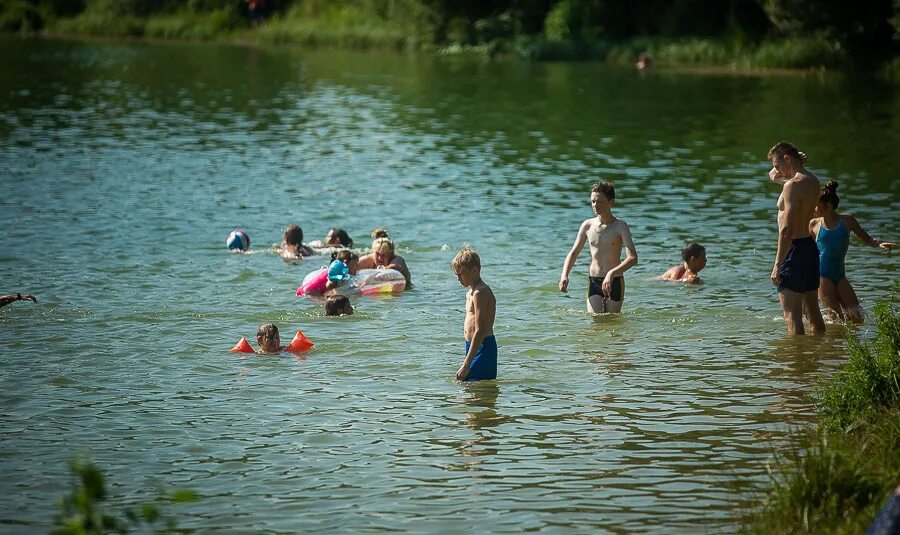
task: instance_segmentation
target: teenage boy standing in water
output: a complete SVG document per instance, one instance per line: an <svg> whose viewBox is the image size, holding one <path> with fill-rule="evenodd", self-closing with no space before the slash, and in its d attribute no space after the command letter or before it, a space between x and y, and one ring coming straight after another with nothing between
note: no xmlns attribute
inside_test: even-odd
<svg viewBox="0 0 900 535"><path fill-rule="evenodd" d="M819 253L815 239L810 235L809 226L820 196L820 184L817 177L802 166L807 157L789 142L779 142L769 150L767 157L772 163L773 167L768 174L771 180L784 186L777 203L778 213L778 235L776 259L771 274L771 282L777 286L787 328L789 334L805 334L802 316L806 315L812 332L825 332L825 324L820 311L817 292L819 285Z"/></svg>
<svg viewBox="0 0 900 535"><path fill-rule="evenodd" d="M456 374L457 380L470 381L496 378L497 370L497 345L493 330L496 308L496 301L493 292L483 281L480 274L481 268L479 255L466 245L451 262L451 267L461 285L469 289L466 295L466 315L464 323L464 335L466 342L466 356Z"/></svg>
<svg viewBox="0 0 900 535"><path fill-rule="evenodd" d="M587 311L595 313L617 313L621 311L624 297L624 272L636 264L638 260L636 251L628 224L612 215L611 210L615 201L614 185L609 182L600 182L593 185L591 191L591 206L598 217L586 220L581 224L574 244L565 259L559 284L560 292L567 292L569 280L568 276L586 241L590 244L591 262L589 270L589 281L587 299ZM622 247L626 248L626 258L621 260Z"/></svg>

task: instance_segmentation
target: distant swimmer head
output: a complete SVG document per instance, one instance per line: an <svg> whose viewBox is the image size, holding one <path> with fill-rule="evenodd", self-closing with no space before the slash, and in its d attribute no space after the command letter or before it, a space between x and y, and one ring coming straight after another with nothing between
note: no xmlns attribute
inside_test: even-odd
<svg viewBox="0 0 900 535"><path fill-rule="evenodd" d="M284 233L284 241L286 245L293 246L298 246L302 245L303 241L303 232L300 226L292 224L285 228Z"/></svg>
<svg viewBox="0 0 900 535"><path fill-rule="evenodd" d="M259 345L262 352L271 353L279 351L281 343L280 340L280 334L277 326L271 323L267 323L259 326L256 337Z"/></svg>
<svg viewBox="0 0 900 535"><path fill-rule="evenodd" d="M327 246L336 247L352 247L353 242L346 230L339 228L331 228L325 236L324 244Z"/></svg>
<svg viewBox="0 0 900 535"><path fill-rule="evenodd" d="M706 267L707 260L705 247L696 243L687 243L682 250L682 257L688 267L692 272L697 273Z"/></svg>
<svg viewBox="0 0 900 535"><path fill-rule="evenodd" d="M377 237L372 244L372 249L375 259L376 265L387 265L392 260L395 255L395 244L389 237Z"/></svg>
<svg viewBox="0 0 900 535"><path fill-rule="evenodd" d="M827 211L828 209L835 210L838 208L840 200L837 194L838 184L835 180L830 180L823 189L821 193L817 208L817 213L821 216L821 212Z"/></svg>
<svg viewBox="0 0 900 535"><path fill-rule="evenodd" d="M326 316L330 316L353 315L353 308L349 299L349 298L343 295L337 295L333 296L329 296L327 299L324 307Z"/></svg>
<svg viewBox="0 0 900 535"><path fill-rule="evenodd" d="M250 247L250 239L247 233L241 230L233 230L228 236L226 240L226 245L229 250L236 251L247 251Z"/></svg>

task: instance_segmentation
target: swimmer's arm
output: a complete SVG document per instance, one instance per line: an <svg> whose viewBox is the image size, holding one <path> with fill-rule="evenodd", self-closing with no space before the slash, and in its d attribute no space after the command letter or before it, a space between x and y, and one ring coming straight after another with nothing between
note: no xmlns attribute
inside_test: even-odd
<svg viewBox="0 0 900 535"><path fill-rule="evenodd" d="M576 239L572 247L568 253L565 259L559 283L559 290L566 293L569 280L568 276L582 250L587 238L586 234L590 224L590 220L586 220L582 224L579 229Z"/></svg>
<svg viewBox="0 0 900 535"><path fill-rule="evenodd" d="M411 275L407 266L403 258L395 255L393 261L388 265L384 267L387 269L393 269L397 271L401 272L406 280L406 289L410 289L412 286L411 279Z"/></svg>
<svg viewBox="0 0 900 535"><path fill-rule="evenodd" d="M768 175L771 181L777 184L784 185L788 180L788 178L781 175L774 167L769 171Z"/></svg>
<svg viewBox="0 0 900 535"><path fill-rule="evenodd" d="M626 251L626 257L622 262L607 272L602 283L601 288L609 295L612 291L612 279L622 276L627 270L637 264L638 258L635 246L633 242L629 227L624 221L620 220L621 224L620 236Z"/></svg>
<svg viewBox="0 0 900 535"><path fill-rule="evenodd" d="M659 275L659 280L668 281L674 281L680 279L675 275L680 272L681 265L677 265L670 268L660 276Z"/></svg>
<svg viewBox="0 0 900 535"><path fill-rule="evenodd" d="M8 295L0 296L0 307L2 307L10 304L13 302L18 301L29 300L35 303L37 303L36 299L33 295L29 294L23 296L20 292L15 295Z"/></svg>
<svg viewBox="0 0 900 535"><path fill-rule="evenodd" d="M782 217L780 218L777 242L777 252L774 266L770 277L774 285L778 285L781 281L778 273L784 261L790 246L793 235L793 230L792 226L794 218L793 212L797 209L796 202L796 196L793 183L789 183L785 185L783 192L784 208Z"/></svg>
<svg viewBox="0 0 900 535"><path fill-rule="evenodd" d="M357 265L359 269L373 269L375 266L374 254L371 254L360 257Z"/></svg>
<svg viewBox="0 0 900 535"><path fill-rule="evenodd" d="M863 229L854 216L850 215L845 215L844 219L849 229L853 231L863 242L872 247L879 248L889 251L896 245L894 243L884 242L872 237Z"/></svg>
<svg viewBox="0 0 900 535"><path fill-rule="evenodd" d="M809 227L809 232L812 237L815 238L817 237L819 227L822 220L821 218L815 218L810 220Z"/></svg>

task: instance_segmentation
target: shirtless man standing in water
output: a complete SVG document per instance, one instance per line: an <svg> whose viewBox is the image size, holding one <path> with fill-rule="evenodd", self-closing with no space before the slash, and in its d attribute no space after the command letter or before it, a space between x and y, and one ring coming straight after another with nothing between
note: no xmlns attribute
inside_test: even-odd
<svg viewBox="0 0 900 535"><path fill-rule="evenodd" d="M615 200L615 192L613 184L609 182L598 182L591 187L591 205L598 217L586 220L581 224L574 244L565 259L559 284L560 292L567 292L569 280L568 276L586 241L590 244L591 261L587 299L587 311L595 313L617 313L621 311L624 297L624 272L637 264L637 255L628 224L612 215L611 210ZM620 260L623 246L626 250L626 260Z"/></svg>
<svg viewBox="0 0 900 535"><path fill-rule="evenodd" d="M825 332L825 325L819 307L817 291L819 284L819 254L816 242L809 232L809 223L813 216L820 194L820 183L815 175L804 168L805 155L788 142L780 142L770 149L768 156L774 167L768 174L771 180L784 186L778 201L778 239L776 259L771 274L771 282L777 286L786 324L789 334L805 334L802 316L806 315L812 332Z"/></svg>

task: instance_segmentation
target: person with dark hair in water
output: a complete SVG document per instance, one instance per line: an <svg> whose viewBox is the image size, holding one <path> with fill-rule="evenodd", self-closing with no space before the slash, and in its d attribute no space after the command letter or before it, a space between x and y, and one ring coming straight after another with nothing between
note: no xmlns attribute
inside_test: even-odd
<svg viewBox="0 0 900 535"><path fill-rule="evenodd" d="M818 295L830 319L848 321L860 324L863 320L863 312L854 290L846 276L844 263L850 240L849 232L853 231L863 242L872 247L890 251L896 244L888 242L883 242L872 237L864 230L853 215L836 212L840 200L837 194L838 183L830 180L821 193L815 212L817 218L812 220L809 225L810 234L815 237L819 252L820 277Z"/></svg>
<svg viewBox="0 0 900 535"><path fill-rule="evenodd" d="M33 295L29 294L23 296L20 292L15 295L6 295L0 296L0 307L8 305L16 301L31 301L37 303L36 299Z"/></svg>
<svg viewBox="0 0 900 535"><path fill-rule="evenodd" d="M298 225L292 224L285 228L284 233L284 238L280 248L279 253L283 258L290 259L298 259L315 254L313 250L303 243L303 231Z"/></svg>
<svg viewBox="0 0 900 535"><path fill-rule="evenodd" d="M803 167L807 157L789 142L779 142L770 149L767 156L773 166L768 178L784 187L777 202L778 214L778 235L776 256L770 277L773 284L777 286L788 334L806 334L802 318L805 314L813 332L825 332L825 325L819 307L817 291L819 287L819 254L815 240L809 235L809 227L820 193L820 185L817 177Z"/></svg>
<svg viewBox="0 0 900 535"><path fill-rule="evenodd" d="M690 283L700 283L699 272L706 267L707 260L705 248L701 245L696 243L689 243L683 247L682 252L683 263L672 267L660 276L660 280Z"/></svg>

